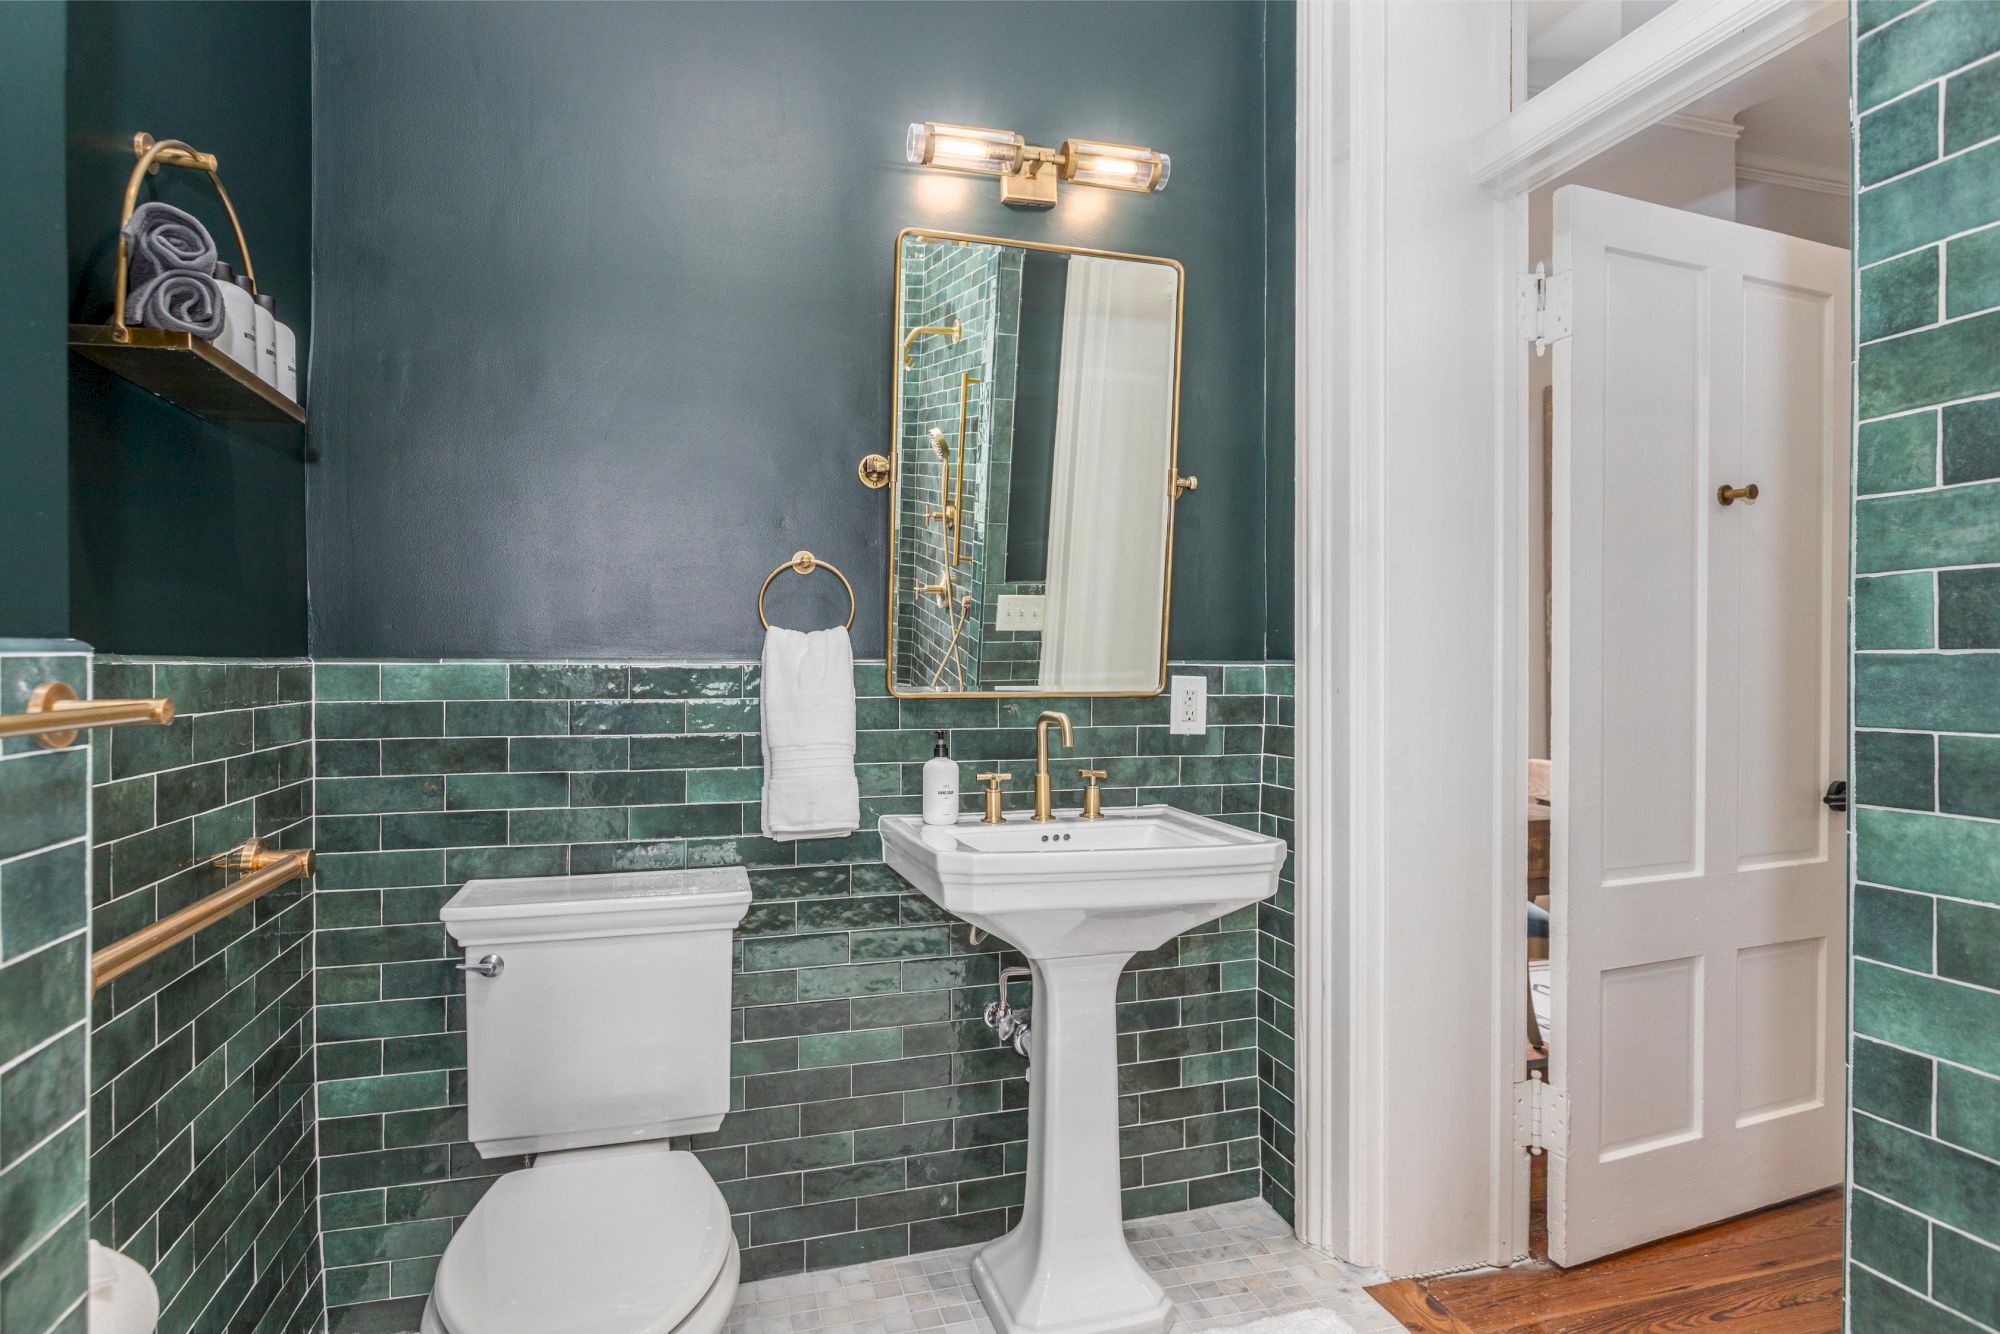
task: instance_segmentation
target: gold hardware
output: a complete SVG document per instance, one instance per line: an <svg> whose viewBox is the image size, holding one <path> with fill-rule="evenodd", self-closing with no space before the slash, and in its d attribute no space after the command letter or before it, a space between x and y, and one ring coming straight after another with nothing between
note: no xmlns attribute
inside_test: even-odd
<svg viewBox="0 0 2000 1334"><path fill-rule="evenodd" d="M765 595L774 580L788 569L801 575L809 575L820 567L834 574L846 590L850 599L850 613L844 625L851 629L857 607L853 587L841 570L832 563L816 557L810 551L800 550L788 561L779 565L765 579L759 589L757 604L759 618L766 629L772 628L765 613Z"/></svg>
<svg viewBox="0 0 2000 1334"><path fill-rule="evenodd" d="M1059 711L1045 710L1039 714L1036 725L1036 760L1034 821L1047 822L1053 818L1052 805L1052 786L1048 766L1048 752L1047 729L1052 724L1059 726L1064 747L1074 748L1074 736L1072 722L1067 714Z"/></svg>
<svg viewBox="0 0 2000 1334"><path fill-rule="evenodd" d="M966 441L969 386L983 382L968 373L961 373L961 385L956 476L952 503L948 509L951 538L951 565L969 563L972 558L962 554L962 521L966 463Z"/></svg>
<svg viewBox="0 0 2000 1334"><path fill-rule="evenodd" d="M1087 784L1084 796L1081 818L1085 820L1099 820L1104 818L1102 808L1102 796L1099 782L1109 776L1107 771L1095 769L1078 769L1079 777L1085 779Z"/></svg>
<svg viewBox="0 0 2000 1334"><path fill-rule="evenodd" d="M23 714L0 716L0 738L33 736L41 746L58 750L72 745L83 728L139 723L162 725L170 723L175 713L171 698L141 699L78 700L73 688L61 681L49 681L33 688Z"/></svg>
<svg viewBox="0 0 2000 1334"><path fill-rule="evenodd" d="M1192 475L1183 476L1175 472L1172 479L1173 500L1178 501L1186 491L1193 491L1198 489L1198 478Z"/></svg>
<svg viewBox="0 0 2000 1334"><path fill-rule="evenodd" d="M1010 780L1011 775L1007 773L982 773L977 775L977 781L987 785L984 795L985 808L982 823L989 824L998 824L1003 823L1001 784Z"/></svg>
<svg viewBox="0 0 2000 1334"><path fill-rule="evenodd" d="M939 682L947 665L957 672L960 690L964 687L963 663L958 654L960 638L974 600L969 594L961 597L960 609L953 621L951 637L946 651L929 683L934 686ZM948 588L948 573L946 579Z"/></svg>
<svg viewBox="0 0 2000 1334"><path fill-rule="evenodd" d="M891 475L891 466L889 460L881 454L872 453L865 456L858 465L857 472L862 483L871 489L882 489L888 485Z"/></svg>
<svg viewBox="0 0 2000 1334"><path fill-rule="evenodd" d="M303 408L210 342L187 332L138 327L74 324L68 326L69 349L174 404L210 421L305 422Z"/></svg>
<svg viewBox="0 0 2000 1334"><path fill-rule="evenodd" d="M1143 147L1098 140L1068 139L1058 149L1030 145L1016 132L933 122L910 123L906 140L906 158L912 164L959 172L1000 176L1002 203L1015 207L1045 209L1057 203L1058 181L1144 193L1158 192L1166 187L1171 165L1169 156Z"/></svg>
<svg viewBox="0 0 2000 1334"><path fill-rule="evenodd" d="M906 369L912 368L914 364L914 357L909 348L914 339L923 335L940 335L948 337L951 342L956 343L962 338L961 323L955 322L947 326L924 326L912 329L903 337L901 354L903 364Z"/></svg>
<svg viewBox="0 0 2000 1334"><path fill-rule="evenodd" d="M146 175L156 173L159 163L204 171L209 176L230 220L242 261L241 269L253 293L257 290L254 269L238 215L218 175L218 159L212 154L205 154L178 140L154 140L150 134L141 131L133 138L133 150L138 161L127 182L120 221L114 281L115 301L110 328L114 342L131 343L131 333L125 322L124 313L128 294L129 256L124 230L136 207L139 185Z"/></svg>
<svg viewBox="0 0 2000 1334"><path fill-rule="evenodd" d="M912 239L960 245L984 244L1050 253L1142 262L1171 268L1176 276L1176 304L1173 369L1173 412L1171 418L1168 474L1170 482L1177 478L1180 375L1185 306L1185 269L1178 261L1162 257L973 234L936 231L911 226L898 232L894 290L900 302L904 273L904 245ZM983 690L940 692L903 686L897 681L896 637L897 611L900 595L896 561L887 561L886 604L885 685L892 698L1033 698L1035 693L1017 690ZM1160 626L1160 675L1153 687L1135 690L1068 690L1061 693L1070 698L1116 698L1147 697L1163 693L1167 683L1167 647L1173 580L1173 511L1170 507L1163 558L1162 603ZM888 551L897 552L901 522L898 507L892 495ZM900 394L892 396L891 446L902 437Z"/></svg>
<svg viewBox="0 0 2000 1334"><path fill-rule="evenodd" d="M1753 504L1758 498L1760 493L1758 484L1753 483L1743 487L1732 487L1726 484L1719 487L1716 494L1718 503L1723 506L1729 506L1739 499Z"/></svg>
<svg viewBox="0 0 2000 1334"><path fill-rule="evenodd" d="M952 592L951 572L948 568L940 572L939 582L932 584L920 584L917 591L920 595L935 596L941 605L949 602Z"/></svg>
<svg viewBox="0 0 2000 1334"><path fill-rule="evenodd" d="M1016 208L1051 209L1058 201L1058 183L1061 173L1059 152L1030 145L1023 147L1020 166L1015 172L1002 176L1000 182L1002 204Z"/></svg>
<svg viewBox="0 0 2000 1334"><path fill-rule="evenodd" d="M92 986L98 989L279 886L312 873L315 855L311 849L276 851L266 849L255 837L211 863L226 870L241 870L248 872L230 885L94 953L91 958Z"/></svg>

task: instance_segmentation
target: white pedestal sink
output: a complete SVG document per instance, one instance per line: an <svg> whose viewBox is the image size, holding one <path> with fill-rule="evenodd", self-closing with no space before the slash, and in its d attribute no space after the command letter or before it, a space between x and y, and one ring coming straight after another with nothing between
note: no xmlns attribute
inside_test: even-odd
<svg viewBox="0 0 2000 1334"><path fill-rule="evenodd" d="M880 821L886 863L946 911L1011 943L1029 959L1034 973L1029 1144L1025 1201L1020 1225L974 1258L974 1283L998 1329L1009 1334L1164 1334L1175 1322L1171 1303L1126 1247L1121 1227L1114 999L1118 976L1133 954L1274 893L1286 849L1283 841L1169 807L1109 811L1103 820L1085 822L1069 811L1044 824L1019 816L991 826L969 816L954 826L925 826L916 816L886 815Z"/></svg>

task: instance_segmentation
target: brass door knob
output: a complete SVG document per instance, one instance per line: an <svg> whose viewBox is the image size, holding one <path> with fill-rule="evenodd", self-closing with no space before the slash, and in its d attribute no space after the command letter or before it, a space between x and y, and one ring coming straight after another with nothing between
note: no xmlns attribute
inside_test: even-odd
<svg viewBox="0 0 2000 1334"><path fill-rule="evenodd" d="M1087 820L1103 819L1101 790L1098 783L1108 776L1108 772L1100 769L1078 769L1079 776L1087 781L1081 818Z"/></svg>
<svg viewBox="0 0 2000 1334"><path fill-rule="evenodd" d="M984 795L985 799L985 808L981 823L992 824L1003 823L1001 785L1010 780L1010 773L995 773L981 773L976 775L977 781L987 785Z"/></svg>
<svg viewBox="0 0 2000 1334"><path fill-rule="evenodd" d="M1753 483L1743 487L1733 487L1726 484L1719 487L1716 494L1719 505L1729 506L1739 499L1749 502L1755 502L1759 496L1759 486Z"/></svg>

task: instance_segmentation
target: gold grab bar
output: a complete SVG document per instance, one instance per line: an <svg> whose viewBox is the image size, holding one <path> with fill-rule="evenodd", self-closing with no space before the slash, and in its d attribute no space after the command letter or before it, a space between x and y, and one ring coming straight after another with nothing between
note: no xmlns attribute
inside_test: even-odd
<svg viewBox="0 0 2000 1334"><path fill-rule="evenodd" d="M265 849L255 837L215 860L214 865L248 872L234 883L92 954L91 963L93 989L98 989L279 886L312 873L315 855L311 849L276 851Z"/></svg>
<svg viewBox="0 0 2000 1334"><path fill-rule="evenodd" d="M850 612L844 626L851 629L857 608L853 587L842 571L832 563L816 557L810 551L800 550L790 560L779 565L765 579L759 589L757 604L759 619L767 630L771 627L765 612L765 595L774 580L783 572L790 570L801 575L809 575L816 569L822 568L834 574L846 590L850 600Z"/></svg>
<svg viewBox="0 0 2000 1334"><path fill-rule="evenodd" d="M242 272L253 293L257 292L254 270L239 217L218 175L218 160L213 154L201 153L180 140L154 140L150 134L142 131L134 135L133 147L138 160L129 178L123 200L115 273L115 303L111 321L112 339L123 344L132 340L124 315L128 293L129 257L124 229L136 207L139 187L145 175L156 172L160 163L203 171L209 176L230 220L242 262Z"/></svg>
<svg viewBox="0 0 2000 1334"><path fill-rule="evenodd" d="M951 516L951 566L969 562L973 558L962 555L963 506L966 460L966 442L969 387L983 382L969 373L962 372L958 434L957 465Z"/></svg>
<svg viewBox="0 0 2000 1334"><path fill-rule="evenodd" d="M174 708L171 698L139 699L79 700L71 687L62 681L50 681L34 687L24 713L0 716L0 738L35 736L40 745L57 750L73 744L81 728L136 723L164 725L172 721Z"/></svg>

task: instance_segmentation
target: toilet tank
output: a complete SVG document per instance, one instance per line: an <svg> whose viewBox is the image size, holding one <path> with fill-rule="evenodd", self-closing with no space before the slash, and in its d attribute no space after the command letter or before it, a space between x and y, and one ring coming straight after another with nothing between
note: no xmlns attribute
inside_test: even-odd
<svg viewBox="0 0 2000 1334"><path fill-rule="evenodd" d="M471 880L442 908L440 916L471 966L491 958L492 976L466 972L469 1137L487 1158L622 1143L713 1131L728 1110L732 934L751 900L747 874L740 868Z"/></svg>

